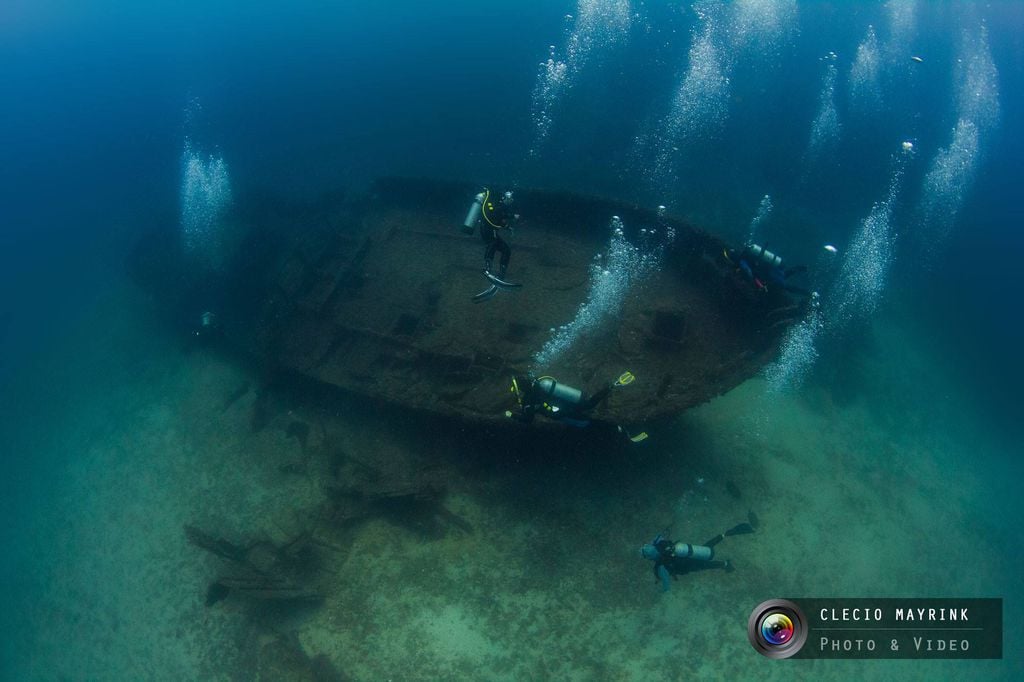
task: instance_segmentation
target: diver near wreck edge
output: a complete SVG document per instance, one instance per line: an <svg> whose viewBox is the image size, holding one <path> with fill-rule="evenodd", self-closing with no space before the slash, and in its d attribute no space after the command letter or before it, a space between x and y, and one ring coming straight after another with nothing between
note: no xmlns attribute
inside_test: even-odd
<svg viewBox="0 0 1024 682"><path fill-rule="evenodd" d="M468 234L472 233L476 225L479 224L480 236L485 246L483 275L491 282L491 287L473 297L476 303L493 297L499 288L513 289L522 285L509 282L504 279L511 256L511 248L502 235L502 230L507 230L514 235L514 225L521 217L513 211L514 198L511 191L506 191L496 198L497 193L485 187L482 192L476 195L463 224L463 231ZM493 259L496 252L501 254L497 275L493 271Z"/></svg>
<svg viewBox="0 0 1024 682"><path fill-rule="evenodd" d="M782 264L782 258L762 246L755 244L747 244L741 250L727 249L722 252L728 262L761 292L767 292L769 285L778 286L787 292L806 297L810 297L810 292L806 289L787 284L789 278L795 275L806 273L807 267L802 264L783 269Z"/></svg>
<svg viewBox="0 0 1024 682"><path fill-rule="evenodd" d="M560 382L550 376L542 376L531 381L527 378L517 377L512 378L511 392L515 394L519 409L518 414L506 410L506 416L529 424L537 414L542 414L551 419L579 428L586 428L593 422L588 413L609 397L613 389L627 386L635 380L634 374L626 371L616 381L603 387L588 397L579 389ZM640 442L648 437L646 433L632 435L620 426L616 426L617 431L633 442Z"/></svg>

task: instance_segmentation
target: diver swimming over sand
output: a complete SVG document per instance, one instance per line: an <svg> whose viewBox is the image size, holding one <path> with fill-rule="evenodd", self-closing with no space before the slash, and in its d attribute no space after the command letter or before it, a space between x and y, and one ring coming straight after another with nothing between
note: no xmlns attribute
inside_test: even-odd
<svg viewBox="0 0 1024 682"><path fill-rule="evenodd" d="M680 575L696 571L718 568L731 572L734 567L730 560L715 560L714 547L726 537L756 532L757 518L751 511L748 522L741 523L699 545L673 541L660 533L649 543L643 545L640 550L641 557L654 562L653 569L656 580L660 580L663 591L667 592L670 588L670 575L674 580Z"/></svg>
<svg viewBox="0 0 1024 682"><path fill-rule="evenodd" d="M514 199L512 191L506 191L500 195L501 199L495 199L491 190L485 189L475 196L463 225L463 231L471 235L478 223L481 237L485 245L483 274L491 283L490 287L474 296L474 303L490 299L500 289L513 289L521 287L521 284L506 281L505 276L511 256L511 248L502 235L502 230L508 230L510 234L514 234L514 225L521 217L512 210ZM493 259L496 253L501 253L498 272L493 272Z"/></svg>

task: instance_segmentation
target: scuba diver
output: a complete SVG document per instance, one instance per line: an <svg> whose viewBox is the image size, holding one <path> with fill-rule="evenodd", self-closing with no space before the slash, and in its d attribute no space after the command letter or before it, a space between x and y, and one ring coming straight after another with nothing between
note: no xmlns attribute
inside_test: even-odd
<svg viewBox="0 0 1024 682"><path fill-rule="evenodd" d="M198 318L194 327L190 333L197 338L206 339L216 337L222 333L220 322L216 314L210 311L204 311Z"/></svg>
<svg viewBox="0 0 1024 682"><path fill-rule="evenodd" d="M788 284L787 280L794 275L806 273L807 268L804 264L783 269L781 257L756 244L748 244L740 250L730 249L725 249L722 254L729 263L760 291L767 292L769 285L778 286L785 291L809 298L810 294L808 290Z"/></svg>
<svg viewBox="0 0 1024 682"><path fill-rule="evenodd" d="M626 371L614 382L605 386L588 397L579 389L559 382L552 376L543 376L531 381L527 378L513 377L511 390L516 396L519 412L506 411L506 416L529 424L537 413L543 414L549 418L579 428L585 428L593 422L588 413L606 399L613 389L627 386L635 380L634 374ZM646 433L631 435L620 426L616 426L617 431L623 434L633 442L640 442L648 437Z"/></svg>
<svg viewBox="0 0 1024 682"><path fill-rule="evenodd" d="M485 245L483 274L491 282L491 286L474 297L474 303L487 300L494 296L500 288L513 289L523 285L509 282L504 279L511 255L511 248L502 236L501 231L506 229L514 234L513 224L519 220L521 216L513 211L514 196L510 190L500 194L500 199L489 189L485 188L482 192L476 195L463 224L463 231L470 235L478 223L481 237ZM493 270L493 257L500 252L501 256L497 275Z"/></svg>
<svg viewBox="0 0 1024 682"><path fill-rule="evenodd" d="M215 313L208 310L195 317L191 315L186 327L187 333L185 340L185 348L189 351L215 344L223 338L224 331L219 318Z"/></svg>
<svg viewBox="0 0 1024 682"><path fill-rule="evenodd" d="M658 534L651 542L642 546L640 552L642 557L654 562L653 570L656 580L660 580L663 592L670 591L670 576L675 579L680 575L695 571L717 568L722 568L729 572L733 571L733 565L729 560L714 560L714 547L726 537L731 536L752 533L756 530L753 524L745 521L699 545L671 541L662 534ZM751 521L755 518L751 513Z"/></svg>

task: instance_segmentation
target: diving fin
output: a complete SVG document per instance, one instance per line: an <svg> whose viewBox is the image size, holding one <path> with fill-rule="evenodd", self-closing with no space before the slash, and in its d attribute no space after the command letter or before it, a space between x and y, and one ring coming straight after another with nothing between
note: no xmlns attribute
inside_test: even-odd
<svg viewBox="0 0 1024 682"><path fill-rule="evenodd" d="M473 302L477 303L489 300L491 298L497 293L498 289L497 285L491 285L489 288L473 296Z"/></svg>
<svg viewBox="0 0 1024 682"><path fill-rule="evenodd" d="M511 283L501 279L487 270L484 270L485 277L495 285L504 288L522 288L522 283Z"/></svg>
<svg viewBox="0 0 1024 682"><path fill-rule="evenodd" d="M745 522L735 526L724 533L725 536L733 536L743 534L755 533L755 531L751 524Z"/></svg>
<svg viewBox="0 0 1024 682"><path fill-rule="evenodd" d="M629 433L626 429L621 426L617 426L617 430L621 433L625 435L631 442L636 443L642 442L648 438L648 434L646 432L642 432L638 434L633 435Z"/></svg>
<svg viewBox="0 0 1024 682"><path fill-rule="evenodd" d="M628 385L635 380L635 376L630 372L626 370L614 383L614 387L620 387Z"/></svg>

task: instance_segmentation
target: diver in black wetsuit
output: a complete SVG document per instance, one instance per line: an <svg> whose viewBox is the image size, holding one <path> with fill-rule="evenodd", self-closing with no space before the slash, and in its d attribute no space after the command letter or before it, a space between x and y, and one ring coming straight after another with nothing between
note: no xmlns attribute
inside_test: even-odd
<svg viewBox="0 0 1024 682"><path fill-rule="evenodd" d="M760 291L767 292L770 285L779 287L785 291L801 296L810 297L810 292L806 289L789 284L788 279L796 275L806 273L807 267L803 265L799 265L786 268L782 268L782 258L760 246L755 244L748 244L739 250L727 249L723 253L727 261L731 263L740 273Z"/></svg>
<svg viewBox="0 0 1024 682"><path fill-rule="evenodd" d="M485 246L483 274L493 285L473 298L477 302L489 299L496 293L499 287L512 289L522 286L505 281L505 276L511 256L511 248L503 237L503 230L514 231L513 225L521 218L513 209L514 198L511 191L499 193L486 188L475 197L463 226L464 231L471 234L474 227L478 223L481 238ZM501 255L497 273L493 269L493 260L496 253Z"/></svg>
<svg viewBox="0 0 1024 682"><path fill-rule="evenodd" d="M718 568L728 571L734 570L729 560L715 560L713 548L726 537L754 532L754 526L750 523L741 523L723 533L711 538L702 545L693 545L673 541L660 534L649 543L642 546L640 552L643 557L654 562L653 570L656 579L661 581L663 592L670 589L670 576L675 579L680 575L695 571Z"/></svg>
<svg viewBox="0 0 1024 682"><path fill-rule="evenodd" d="M615 384L606 385L592 395L586 397L581 390L556 381L553 377L545 376L532 381L524 392L519 390L520 379L513 379L513 392L517 393L520 411L517 419L525 423L531 422L536 414L541 413L552 419L561 421L574 426L584 427L590 423L589 412L608 397Z"/></svg>
<svg viewBox="0 0 1024 682"><path fill-rule="evenodd" d="M484 262L484 274L496 274L499 279L504 280L511 255L511 249L508 243L503 239L501 230L513 230L512 224L520 217L512 211L513 200L513 192L507 191L500 195L500 199L495 199L495 194L485 189L485 195L480 212L480 235L485 245ZM496 252L500 252L501 256L498 273L493 273L492 262Z"/></svg>
<svg viewBox="0 0 1024 682"><path fill-rule="evenodd" d="M508 411L505 415L525 423L530 423L538 413L552 419L579 428L589 427L592 422L589 413L607 398L613 389L629 385L636 379L631 372L624 372L615 382L606 385L588 397L579 389L562 383L550 376L543 376L531 381L523 377L513 378L511 390L516 396L519 409L518 414ZM647 438L646 432L631 436L623 427L614 427L633 442L639 442Z"/></svg>

